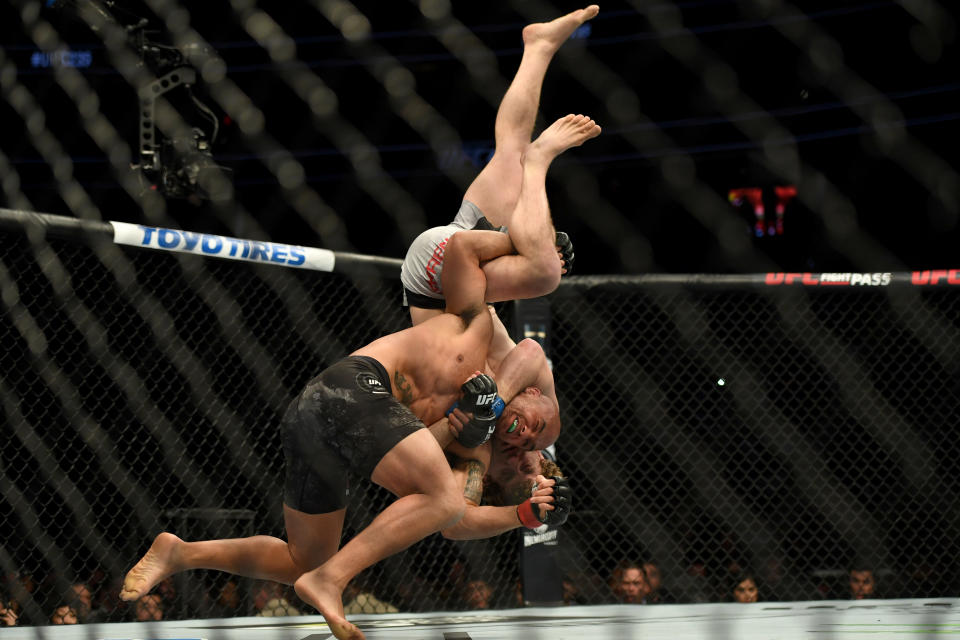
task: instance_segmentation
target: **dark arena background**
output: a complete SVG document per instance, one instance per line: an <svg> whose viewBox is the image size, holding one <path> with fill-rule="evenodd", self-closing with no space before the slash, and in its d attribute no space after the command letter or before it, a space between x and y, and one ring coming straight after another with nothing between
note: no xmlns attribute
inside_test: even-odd
<svg viewBox="0 0 960 640"><path fill-rule="evenodd" d="M513 336L539 339L551 359L564 427L554 453L574 489L574 511L564 526L531 536L515 530L489 540L453 541L436 534L360 574L345 595L368 637L734 637L957 634L960 538L960 232L958 11L948 0L824 2L634 0L608 3L560 49L544 80L537 131L567 113L589 114L604 128L600 136L554 161L546 183L553 219L575 242L576 268L549 297L496 306ZM571 2L434 0L348 1L13 0L0 6L0 570L0 626L17 622L10 638L329 637L322 618L288 589L210 571L184 572L160 586L159 621L135 626L137 608L118 601L119 581L162 530L192 540L265 534L283 537L281 417L290 399L318 372L370 340L410 325L400 296L399 261L421 230L450 222L466 188L492 155L495 111L521 59L521 28L585 6ZM343 541L365 526L393 497L363 479L354 479ZM648 582L663 579L642 605L618 604L615 568L626 560L646 566ZM165 250L185 238L208 250L217 242L262 248L240 260ZM293 246L315 248L334 265L302 270L281 264ZM152 250L121 244L114 230L145 227L156 229ZM852 603L851 571L872 573L871 603ZM756 605L733 603L733 587L748 572L760 591ZM256 627L267 597L288 602L269 633ZM72 631L51 625L60 606L72 606L82 624Z"/></svg>

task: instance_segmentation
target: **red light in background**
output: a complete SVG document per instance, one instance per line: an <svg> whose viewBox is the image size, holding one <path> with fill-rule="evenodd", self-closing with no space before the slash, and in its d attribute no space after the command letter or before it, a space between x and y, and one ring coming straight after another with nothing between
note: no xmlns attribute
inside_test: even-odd
<svg viewBox="0 0 960 640"><path fill-rule="evenodd" d="M752 207L754 216L754 223L753 227L756 237L783 235L784 231L784 220L786 207L791 200L797 196L797 188L793 185L773 187L773 191L776 198L775 211L776 218L770 226L767 225L766 212L763 195L763 187L747 187L731 189L728 193L728 200L735 208L747 203Z"/></svg>

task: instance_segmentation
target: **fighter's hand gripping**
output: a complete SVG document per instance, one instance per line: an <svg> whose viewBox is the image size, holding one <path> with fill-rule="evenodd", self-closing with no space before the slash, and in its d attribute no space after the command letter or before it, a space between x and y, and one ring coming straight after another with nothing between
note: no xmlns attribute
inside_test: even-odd
<svg viewBox="0 0 960 640"><path fill-rule="evenodd" d="M556 476L546 477L538 475L532 496L517 507L517 513L521 523L527 528L534 529L544 524L555 526L561 525L568 519L572 506L572 492L568 479Z"/></svg>
<svg viewBox="0 0 960 640"><path fill-rule="evenodd" d="M503 402L497 394L497 386L495 381L489 376L485 374L477 374L461 386L462 395L460 400L454 407L460 411L470 416L457 437L457 441L466 448L474 448L488 441L495 430L498 413L495 409L498 404L502 407Z"/></svg>

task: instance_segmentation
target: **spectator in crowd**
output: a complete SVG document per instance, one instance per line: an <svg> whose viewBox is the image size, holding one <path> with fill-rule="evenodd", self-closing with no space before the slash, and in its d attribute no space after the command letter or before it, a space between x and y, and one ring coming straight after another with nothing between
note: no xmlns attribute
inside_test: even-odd
<svg viewBox="0 0 960 640"><path fill-rule="evenodd" d="M625 559L619 563L612 572L610 580L610 587L617 602L628 604L644 604L649 589L642 563Z"/></svg>
<svg viewBox="0 0 960 640"><path fill-rule="evenodd" d="M212 617L226 618L244 615L240 584L239 580L231 576L222 584L216 594L216 598L212 606L208 615Z"/></svg>
<svg viewBox="0 0 960 640"><path fill-rule="evenodd" d="M757 581L753 574L747 571L742 571L731 578L731 587L729 595L734 602L743 603L750 603L759 601L759 590Z"/></svg>
<svg viewBox="0 0 960 640"><path fill-rule="evenodd" d="M435 595L437 591L436 582L416 573L410 573L405 580L398 581L393 588L396 606L406 612L414 612L435 610L432 604L441 600Z"/></svg>
<svg viewBox="0 0 960 640"><path fill-rule="evenodd" d="M562 575L562 595L564 605L578 605L587 603L581 592L581 590L576 579L569 574Z"/></svg>
<svg viewBox="0 0 960 640"><path fill-rule="evenodd" d="M946 567L940 563L932 561L929 556L930 552L926 550L913 550L915 555L906 562L903 573L899 575L899 587L892 590L895 594L903 594L898 597L908 597L925 598L936 597L956 591L951 585L944 570ZM888 596L891 592L889 584L884 590Z"/></svg>
<svg viewBox="0 0 960 640"><path fill-rule="evenodd" d="M290 603L287 597L287 587L279 583L267 580L260 580L255 583L253 590L253 604L256 611L256 616L269 617L298 616L302 613Z"/></svg>
<svg viewBox="0 0 960 640"><path fill-rule="evenodd" d="M858 564L848 571L849 587L849 597L856 600L876 598L876 584L873 570L862 565Z"/></svg>
<svg viewBox="0 0 960 640"><path fill-rule="evenodd" d="M75 611L80 623L86 623L90 619L93 608L93 596L91 591L87 584L83 582L75 582L70 586L70 590L67 595L68 602Z"/></svg>
<svg viewBox="0 0 960 640"><path fill-rule="evenodd" d="M49 622L54 625L63 625L78 624L79 621L75 609L68 604L61 604L54 609L50 617Z"/></svg>
<svg viewBox="0 0 960 640"><path fill-rule="evenodd" d="M18 614L16 610L12 605L12 600L5 591L0 590L0 627L7 626L16 626L18 622Z"/></svg>
<svg viewBox="0 0 960 640"><path fill-rule="evenodd" d="M514 583L512 588L513 594L513 608L521 608L527 605L524 597L524 587L522 578L517 578Z"/></svg>
<svg viewBox="0 0 960 640"><path fill-rule="evenodd" d="M468 581L465 585L463 589L462 601L466 609L472 610L491 609L494 596L494 591L487 581L479 578L475 578Z"/></svg>
<svg viewBox="0 0 960 640"><path fill-rule="evenodd" d="M648 588L648 592L646 596L646 604L653 604L669 603L673 601L672 597L667 590L663 587L661 571L658 564L651 559L648 559L643 562L643 567Z"/></svg>
<svg viewBox="0 0 960 640"><path fill-rule="evenodd" d="M157 592L162 596L165 608L165 610L168 610L176 605L177 591L175 578L171 576L160 582L157 587Z"/></svg>
<svg viewBox="0 0 960 640"><path fill-rule="evenodd" d="M343 594L345 614L374 613L378 614L389 613L396 613L400 610L395 606L378 598L373 592L371 586L372 582L370 568L357 576L349 583Z"/></svg>
<svg viewBox="0 0 960 640"><path fill-rule="evenodd" d="M154 593L142 597L134 603L133 613L135 621L143 622L163 620L165 608L162 596L160 594Z"/></svg>
<svg viewBox="0 0 960 640"><path fill-rule="evenodd" d="M105 581L96 595L95 605L91 614L87 622L103 623L128 621L130 616L128 603L121 600L119 596L122 585L122 576L116 576Z"/></svg>
<svg viewBox="0 0 960 640"><path fill-rule="evenodd" d="M677 587L676 596L678 601L686 603L704 603L716 601L718 593L722 592L723 588L717 589L708 578L708 570L706 562L696 553L688 553L688 559L685 570L672 583Z"/></svg>
<svg viewBox="0 0 960 640"><path fill-rule="evenodd" d="M459 553L451 559L445 577L440 577L436 585L436 592L443 607L454 608L458 607L471 570L466 559Z"/></svg>
<svg viewBox="0 0 960 640"><path fill-rule="evenodd" d="M34 595L37 589L37 583L31 573L22 571L17 573L8 575L7 578L8 582L17 582L19 585L27 594ZM13 593L14 598L18 597L15 590Z"/></svg>
<svg viewBox="0 0 960 640"><path fill-rule="evenodd" d="M36 596L37 586L32 574L21 571L6 574L5 581L7 585L8 597L6 601L6 607L14 612L18 617L18 625L42 624L42 621L32 620L25 610L24 604L27 600Z"/></svg>

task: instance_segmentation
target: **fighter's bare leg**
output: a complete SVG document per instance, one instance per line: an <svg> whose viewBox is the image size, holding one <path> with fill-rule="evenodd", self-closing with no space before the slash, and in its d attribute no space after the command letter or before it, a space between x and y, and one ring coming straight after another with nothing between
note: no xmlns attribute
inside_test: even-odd
<svg viewBox="0 0 960 640"><path fill-rule="evenodd" d="M513 226L512 218L522 183L521 156L530 142L535 124L544 77L554 54L580 25L596 16L599 10L598 5L590 5L549 22L527 25L523 31L524 50L518 70L499 106L495 123L495 154L467 190L464 198L476 204L494 226Z"/></svg>
<svg viewBox="0 0 960 640"><path fill-rule="evenodd" d="M486 263L483 269L487 277L486 301L491 302L534 297L551 293L560 282L561 263L554 246L554 234L545 187L547 170L554 159L564 151L600 134L601 128L587 116L571 114L558 119L527 147L522 160L522 186L509 234L516 249L517 255L506 255Z"/></svg>
<svg viewBox="0 0 960 640"><path fill-rule="evenodd" d="M284 505L285 519L291 543L269 536L187 542L170 533L159 534L145 555L126 575L120 596L122 600L135 600L144 595L165 578L181 571L201 568L218 570L247 577L265 579L291 585L303 573L321 564L336 552L345 511L314 515L297 512Z"/></svg>
<svg viewBox="0 0 960 640"><path fill-rule="evenodd" d="M462 495L442 451L429 430L421 429L403 440L384 457L374 470L372 480L401 497L386 508L370 524L320 567L306 573L295 582L294 587L299 597L316 608L324 617L336 638L354 640L365 638L362 632L344 617L342 593L349 580L365 568L456 522L462 517L464 506Z"/></svg>

